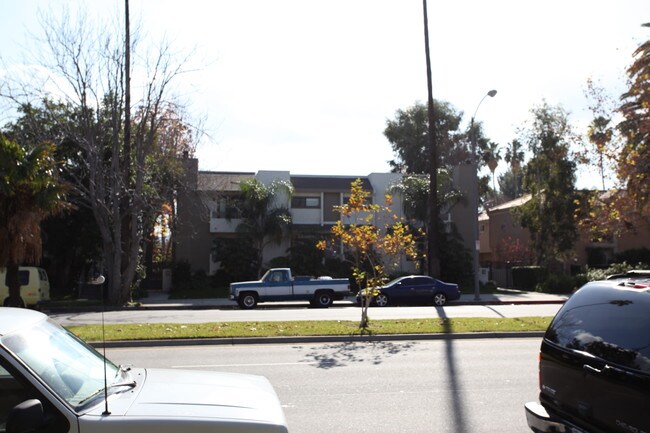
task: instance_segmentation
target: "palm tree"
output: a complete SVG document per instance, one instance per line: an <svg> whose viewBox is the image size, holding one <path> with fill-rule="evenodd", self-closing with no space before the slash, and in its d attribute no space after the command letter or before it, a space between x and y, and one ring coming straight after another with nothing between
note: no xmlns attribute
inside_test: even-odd
<svg viewBox="0 0 650 433"><path fill-rule="evenodd" d="M237 227L236 231L249 237L257 254L257 265L258 276L262 275L264 250L270 243L280 243L285 230L291 222L289 208L279 203L283 194L289 199L293 191L291 184L277 179L267 186L256 179L250 179L240 183L240 190L242 194L242 199L239 204L239 214L243 220Z"/></svg>
<svg viewBox="0 0 650 433"><path fill-rule="evenodd" d="M523 161L524 157L524 153L522 149L522 145L519 141L515 139L509 145L506 150L505 159L506 163L510 164L515 180L515 195L514 199L518 197L516 188L518 183L517 184L518 175L521 169L521 165Z"/></svg>
<svg viewBox="0 0 650 433"><path fill-rule="evenodd" d="M24 302L20 295L20 283L18 277L18 266L23 263L39 263L42 255L41 222L49 216L57 214L67 207L65 200L66 187L58 179L58 164L54 158L55 145L48 143L41 144L30 148L19 145L0 134L0 246L0 267L7 269L6 275L9 295L2 304L8 306L24 307Z"/></svg>
<svg viewBox="0 0 650 433"><path fill-rule="evenodd" d="M486 164L490 170L492 175L493 185L493 189L496 193L495 173L498 163L501 159L500 150L497 143L491 141L487 143L487 144L485 149L483 153L483 159Z"/></svg>

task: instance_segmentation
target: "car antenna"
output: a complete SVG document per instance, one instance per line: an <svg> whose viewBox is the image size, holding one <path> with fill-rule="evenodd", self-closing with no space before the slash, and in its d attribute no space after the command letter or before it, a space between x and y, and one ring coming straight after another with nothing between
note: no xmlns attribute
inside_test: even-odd
<svg viewBox="0 0 650 433"><path fill-rule="evenodd" d="M102 324L102 335L103 357L103 361L104 389L104 393L105 409L102 415L110 415L110 412L108 408L108 394L107 377L106 354L105 324L104 316L105 308L105 300L103 287L100 287L102 302L101 320ZM97 277L88 283L92 285L102 286L105 282L105 278L102 274Z"/></svg>

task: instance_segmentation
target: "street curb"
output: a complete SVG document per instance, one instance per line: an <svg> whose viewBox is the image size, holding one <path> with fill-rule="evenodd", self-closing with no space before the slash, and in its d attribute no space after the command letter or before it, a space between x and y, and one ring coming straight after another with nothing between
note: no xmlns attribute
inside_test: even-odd
<svg viewBox="0 0 650 433"><path fill-rule="evenodd" d="M349 335L280 337L243 337L221 338L173 339L115 341L97 342L89 342L90 345L96 348L132 348L165 347L196 345L240 345L247 344L251 345L274 344L297 344L320 343L358 343L369 342L427 340L482 339L493 338L498 339L521 338L543 338L544 331L531 331L529 332L485 332L445 334L441 333L423 334L397 334Z"/></svg>
<svg viewBox="0 0 650 433"><path fill-rule="evenodd" d="M133 307L126 306L122 307L109 307L102 309L106 312L113 311L135 311L139 310L150 311L179 310L203 310L218 309L223 310L238 309L237 305L220 305L216 304L206 305L193 305L189 304L177 305L162 304L158 305L154 304L147 304ZM475 305L479 306L494 305L522 305L563 304L567 300L524 300L520 301L511 300L507 301L491 301L459 302L455 301L445 306L466 306ZM44 307L41 311L45 313L58 314L73 313L96 312L101 312L102 306L94 306L92 307ZM275 309L279 308L279 304L263 304L257 308L269 307ZM295 308L312 308L307 305L296 305ZM350 303L350 307L357 306Z"/></svg>

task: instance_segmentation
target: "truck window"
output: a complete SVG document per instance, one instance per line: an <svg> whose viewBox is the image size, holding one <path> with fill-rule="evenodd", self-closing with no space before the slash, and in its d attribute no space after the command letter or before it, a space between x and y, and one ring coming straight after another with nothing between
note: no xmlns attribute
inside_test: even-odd
<svg viewBox="0 0 650 433"><path fill-rule="evenodd" d="M282 270L276 270L270 272L267 279L268 282L272 282L276 283L285 282L289 281L289 275L288 271Z"/></svg>
<svg viewBox="0 0 650 433"><path fill-rule="evenodd" d="M29 393L26 387L10 373L10 372L0 365L0 432L6 432L6 421L9 413L12 408L30 397Z"/></svg>

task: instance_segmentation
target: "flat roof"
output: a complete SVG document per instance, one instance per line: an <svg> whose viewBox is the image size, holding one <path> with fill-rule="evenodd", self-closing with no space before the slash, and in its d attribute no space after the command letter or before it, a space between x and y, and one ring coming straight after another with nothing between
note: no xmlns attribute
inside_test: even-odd
<svg viewBox="0 0 650 433"><path fill-rule="evenodd" d="M296 176L290 176L290 181L296 190L307 191L334 191L338 192L345 191L350 191L352 182L361 178L363 187L367 191L372 192L373 190L371 183L367 177L339 176L314 176L298 175Z"/></svg>

